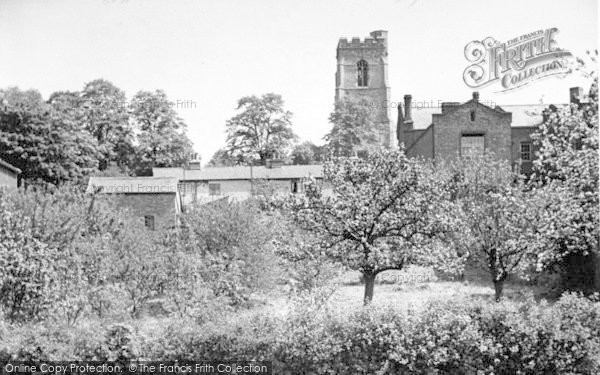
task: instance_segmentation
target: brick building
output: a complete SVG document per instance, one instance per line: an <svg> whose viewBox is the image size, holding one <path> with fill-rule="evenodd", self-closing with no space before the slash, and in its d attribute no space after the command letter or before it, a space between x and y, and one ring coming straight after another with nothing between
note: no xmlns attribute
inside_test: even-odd
<svg viewBox="0 0 600 375"><path fill-rule="evenodd" d="M391 107L382 104L389 102L391 93L388 81L388 53L387 49L388 41L387 31L380 30L371 32L369 37L362 41L358 38L353 38L349 41L345 38L340 38L337 47L337 64L335 96L336 101L346 98L355 99L366 99L372 103L375 111L375 120L379 135L379 141L381 145L395 147L396 140L391 113Z"/></svg>
<svg viewBox="0 0 600 375"><path fill-rule="evenodd" d="M202 169L170 168L153 168L153 176L159 178L175 178L179 183L179 190L183 210L196 204L202 204L227 197L238 200L246 199L254 195L267 190L272 193L292 193L301 191L303 187L303 180L311 177L322 180L323 174L322 165L284 165L279 161L268 161L266 166L249 166L215 167Z"/></svg>
<svg viewBox="0 0 600 375"><path fill-rule="evenodd" d="M0 160L0 188L18 188L20 185L20 178L21 170L15 167L1 159Z"/></svg>
<svg viewBox="0 0 600 375"><path fill-rule="evenodd" d="M181 213L181 198L177 189L177 180L173 178L139 177L90 177L87 190L89 192L96 191L103 194L111 194L116 198L119 207L127 208L133 215L140 218L149 229L156 230L174 227L177 223L176 215Z"/></svg>
<svg viewBox="0 0 600 375"><path fill-rule="evenodd" d="M543 121L543 112L549 105L543 104L498 106L493 103L481 101L478 93L473 93L473 98L461 104L457 102L431 103L413 102L410 95L404 96L404 105L397 103L398 115L395 128L391 116L391 108L396 106L391 99L391 89L388 82L388 32L383 30L370 32L370 37L362 39L355 37L351 39L340 38L337 47L337 65L335 95L336 101L345 98L359 99L364 98L373 104L377 126L380 131L380 144L393 148L403 142L408 156L420 156L428 158L448 158L473 153L480 153L485 150L490 151L507 160L524 173L530 173L535 152L530 136ZM579 98L583 97L583 90L579 88L572 88L570 94L572 103L578 103Z"/></svg>
<svg viewBox="0 0 600 375"><path fill-rule="evenodd" d="M508 105L500 106L480 101L479 93L474 92L472 99L464 103L452 102L444 102L438 107L423 107L415 106L410 95L404 96L404 105L398 105L398 114L396 130L398 144L404 144L407 155L412 157L439 158L449 158L491 151L499 157L509 161L514 168L518 167L522 173L531 174L535 150L530 136L544 120L544 111L548 108L548 104L520 105ZM571 88L572 103L578 103L579 96L574 93L582 93L582 88Z"/></svg>

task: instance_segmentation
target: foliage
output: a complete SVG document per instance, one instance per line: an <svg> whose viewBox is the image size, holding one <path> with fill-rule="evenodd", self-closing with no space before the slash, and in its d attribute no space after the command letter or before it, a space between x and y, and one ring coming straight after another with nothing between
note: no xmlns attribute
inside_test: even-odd
<svg viewBox="0 0 600 375"><path fill-rule="evenodd" d="M132 98L130 105L131 109L130 117L137 131L137 144L135 148L135 158L133 168L137 175L152 175L152 167L172 167L184 165L192 151L192 144L186 134L187 125L177 115L166 95L163 91L158 90L154 92L140 91Z"/></svg>
<svg viewBox="0 0 600 375"><path fill-rule="evenodd" d="M139 317L142 308L151 298L159 295L169 276L165 271L165 259L167 255L157 234L146 229L140 221L126 217L119 225L120 229L111 237L109 246L111 250L108 261L111 267L108 273L109 277L108 282L125 293L128 299L127 309L132 317Z"/></svg>
<svg viewBox="0 0 600 375"><path fill-rule="evenodd" d="M285 273L286 283L289 287L290 296L291 295L323 287L331 283L341 272L339 265L332 261L316 249L318 245L314 240L311 232L299 228L293 221L288 219L285 215L278 211L272 211L271 214L274 215L274 220L278 225L275 237L275 244L276 254L280 257L281 266Z"/></svg>
<svg viewBox="0 0 600 375"><path fill-rule="evenodd" d="M348 98L336 101L334 110L328 119L333 126L331 130L325 137L326 145L327 149L336 156L347 156L364 155L370 152L377 151L379 147L378 128L375 117L375 112L370 102L366 99L356 100Z"/></svg>
<svg viewBox="0 0 600 375"><path fill-rule="evenodd" d="M463 230L459 234L461 240L456 242L469 254L471 260L489 271L496 290L496 299L500 300L504 282L510 273L518 273L525 276L530 276L532 272L541 271L547 258L552 257L555 251L552 239L564 231L562 224L572 219L576 208L569 204L560 191L556 191L548 187L528 188L519 175L512 172L507 162L497 159L492 153L483 156L457 160L447 165L453 177L451 183L454 201L460 209Z"/></svg>
<svg viewBox="0 0 600 375"><path fill-rule="evenodd" d="M227 121L226 125L227 139L227 150L232 160L241 160L245 163L260 161L263 165L266 159L285 154L292 141L296 139L291 127L291 119L292 113L284 109L284 102L280 95L269 93L260 97L254 96L243 97L238 102L237 110L242 111Z"/></svg>
<svg viewBox="0 0 600 375"><path fill-rule="evenodd" d="M58 184L68 181L77 182L98 168L99 147L97 143L80 124L80 113L77 104L77 96L71 93L64 93L53 95L49 103L45 103L39 93L34 90L22 91L15 87L0 91L0 96L4 97L4 106L0 110L0 156L23 171L23 177L32 182L42 182Z"/></svg>
<svg viewBox="0 0 600 375"><path fill-rule="evenodd" d="M66 186L54 191L33 190L12 192L0 196L3 215L0 230L7 241L3 241L0 262L6 265L0 279L1 289L10 294L13 302L3 307L10 320L20 321L35 320L48 318L72 324L82 317L95 313L104 319L111 311L118 314L126 311L137 317L142 306L152 297L158 294L165 279L162 243L144 228L141 223L116 207L116 202L101 196L83 193L77 189Z"/></svg>
<svg viewBox="0 0 600 375"><path fill-rule="evenodd" d="M12 210L9 206L10 202L2 200L0 204L0 209L3 213L0 219L0 236L2 240L0 244L0 298L2 309L6 318L11 321L36 319L44 316L53 301L51 291L53 287L54 273L54 263L58 257L57 252L32 236L28 220Z"/></svg>
<svg viewBox="0 0 600 375"><path fill-rule="evenodd" d="M40 93L34 90L22 91L16 87L0 90L0 157L22 170L28 184L41 182L57 185L64 183L84 183L87 176L99 171L110 174L129 174L128 168L138 175L149 175L153 166L164 167L183 165L191 152L192 145L186 134L186 125L176 114L163 91L149 92L139 91L129 104L125 93L109 81L99 79L87 83L81 92L60 91L51 94L48 102L44 102ZM133 131L133 124L137 129L137 140Z"/></svg>
<svg viewBox="0 0 600 375"><path fill-rule="evenodd" d="M304 142L294 146L289 157L291 164L296 165L321 164L325 161L326 153L324 147L316 145L309 141Z"/></svg>
<svg viewBox="0 0 600 375"><path fill-rule="evenodd" d="M242 202L230 202L226 200L220 200L199 207L182 216L182 227L177 235L179 243L191 256L200 259L202 263L199 269L199 276L216 295L228 298L233 305L240 305L248 301L251 293L260 290L265 290L271 287L276 267L272 246L274 230L269 218L261 213L256 202L250 200Z"/></svg>
<svg viewBox="0 0 600 375"><path fill-rule="evenodd" d="M83 112L82 124L96 139L102 150L103 156L100 161L100 170L104 170L113 162L120 166L126 165L133 153L133 132L129 120L127 101L124 92L111 82L103 79L97 79L86 83L81 93Z"/></svg>
<svg viewBox="0 0 600 375"><path fill-rule="evenodd" d="M238 165L244 164L244 159L239 154L237 158L232 156L230 152L225 148L221 148L214 153L209 162L207 166L210 167L228 167Z"/></svg>
<svg viewBox="0 0 600 375"><path fill-rule="evenodd" d="M600 302L575 295L565 295L553 305L532 300L516 303L487 305L480 302L435 302L418 311L408 311L370 306L354 311L339 311L327 306L319 291L313 298L308 297L298 300L300 309L286 317L268 316L263 313L225 318L217 322L200 325L182 324L180 319L146 329L123 325L112 325L106 328L96 325L68 328L52 325L38 325L22 327L7 326L0 334L0 360L57 360L68 358L75 360L137 360L182 361L200 358L206 361L272 361L276 374L382 374L386 373L419 374L475 373L488 374L521 373L597 373L600 369Z"/></svg>
<svg viewBox="0 0 600 375"><path fill-rule="evenodd" d="M289 210L293 221L316 238L310 249L300 247L298 251L308 251L316 257L324 256L353 270L361 271L365 280L365 303L371 300L375 277L381 272L394 269L399 270L405 265L426 259L430 251L425 250L427 243L452 229L453 224L444 183L437 181L433 165L407 158L402 151L383 151L369 155L366 159L338 157L324 164L324 184L312 180L306 184L304 193L289 196L283 206ZM449 250L441 247L440 251Z"/></svg>
<svg viewBox="0 0 600 375"><path fill-rule="evenodd" d="M572 104L566 108L551 110L547 110L548 118L532 137L539 150L534 165L537 181L550 186L556 190L562 190L566 196L579 206L578 216L563 224L572 228L557 240L560 250L556 258L560 258L569 253L587 254L598 250L598 233L600 229L599 195L598 183L599 179L598 132L598 81L596 76L589 91L588 100L581 98L581 105Z"/></svg>
<svg viewBox="0 0 600 375"><path fill-rule="evenodd" d="M229 300L223 296L217 296L211 288L211 280L206 281L202 278L210 272L204 259L198 256L196 250L196 238L194 232L184 227L183 232L175 231L168 233L164 243L163 272L168 276L161 287L165 298L165 308L173 315L181 319L193 319L196 323L200 323L211 320L228 309Z"/></svg>
<svg viewBox="0 0 600 375"><path fill-rule="evenodd" d="M117 218L109 203L82 193L76 189L65 186L53 192L37 190L10 192L0 196L3 215L2 230L7 241L3 241L4 252L0 257L0 261L12 265L4 269L12 275L2 281L7 289L28 293L27 288L43 288L36 295L38 305L33 311L24 305L10 311L15 320L33 320L51 315L73 324L89 304L89 293L94 286L103 281L104 274L102 270L94 267L109 252L102 243L105 235L110 235ZM19 283L25 287L19 288L15 285L8 287L6 283Z"/></svg>

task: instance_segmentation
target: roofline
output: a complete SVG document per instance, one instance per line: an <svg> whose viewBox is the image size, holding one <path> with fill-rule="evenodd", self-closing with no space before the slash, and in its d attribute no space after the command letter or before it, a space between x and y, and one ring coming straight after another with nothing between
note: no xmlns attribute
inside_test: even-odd
<svg viewBox="0 0 600 375"><path fill-rule="evenodd" d="M422 130L424 132L418 136L410 147L406 148L405 153L407 153L414 148L415 145L426 135L428 130L434 126L434 125L433 121L428 127ZM433 142L432 143L433 145Z"/></svg>
<svg viewBox="0 0 600 375"><path fill-rule="evenodd" d="M516 126L511 126L511 130L514 129L523 129L530 128L534 129L539 127L542 123L534 125Z"/></svg>
<svg viewBox="0 0 600 375"><path fill-rule="evenodd" d="M0 165L4 166L5 168L9 169L17 174L21 174L22 172L19 168L15 167L2 159L0 159Z"/></svg>
<svg viewBox="0 0 600 375"><path fill-rule="evenodd" d="M124 192L106 191L100 191L100 193L104 194L113 195L111 194L120 195L140 195L138 194L147 195L160 195L165 194L163 195L177 194L177 191L157 192L130 192L132 191L127 192L123 191Z"/></svg>
<svg viewBox="0 0 600 375"><path fill-rule="evenodd" d="M248 177L221 178L204 178L200 179L194 178L188 178L178 180L180 181L239 181L260 180L287 180L292 179L311 178L324 178L321 176L301 176L295 177L297 176L291 177L252 177L248 176Z"/></svg>

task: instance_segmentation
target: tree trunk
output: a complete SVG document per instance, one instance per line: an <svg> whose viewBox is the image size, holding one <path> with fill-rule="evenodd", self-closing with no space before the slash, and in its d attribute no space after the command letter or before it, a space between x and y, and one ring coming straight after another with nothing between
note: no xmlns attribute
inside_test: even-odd
<svg viewBox="0 0 600 375"><path fill-rule="evenodd" d="M496 303L497 302L499 302L502 296L503 289L504 283L504 279L500 279L502 280L494 280L495 296Z"/></svg>
<svg viewBox="0 0 600 375"><path fill-rule="evenodd" d="M373 297L375 280L376 274L372 274L368 273L370 274L363 274L363 275L365 282L364 303L364 305L367 305L372 301Z"/></svg>
<svg viewBox="0 0 600 375"><path fill-rule="evenodd" d="M595 292L600 292L600 254L596 254L592 253L591 257L592 257L593 266L594 270L594 284Z"/></svg>

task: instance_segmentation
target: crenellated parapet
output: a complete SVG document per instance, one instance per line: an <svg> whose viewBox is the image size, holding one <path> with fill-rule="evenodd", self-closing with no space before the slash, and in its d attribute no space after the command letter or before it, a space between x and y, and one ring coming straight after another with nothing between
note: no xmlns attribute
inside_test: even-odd
<svg viewBox="0 0 600 375"><path fill-rule="evenodd" d="M362 39L357 37L353 37L350 41L346 38L340 38L338 44L338 49L360 49L365 48L369 49L376 48L387 48L387 31L379 30L370 33L370 37Z"/></svg>

